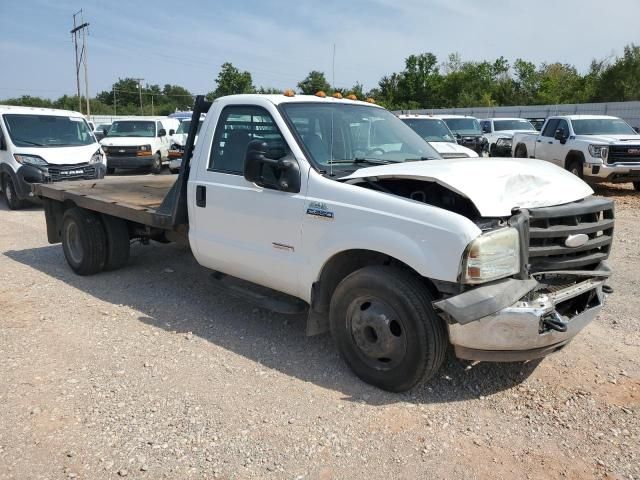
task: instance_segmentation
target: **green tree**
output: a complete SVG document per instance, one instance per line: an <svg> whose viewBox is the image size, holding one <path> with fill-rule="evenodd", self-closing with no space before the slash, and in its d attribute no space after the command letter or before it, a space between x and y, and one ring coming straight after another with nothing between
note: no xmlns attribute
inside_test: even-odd
<svg viewBox="0 0 640 480"><path fill-rule="evenodd" d="M255 87L254 87L251 74L247 71L242 72L231 63L225 62L221 67L221 69L216 80L216 89L208 94L207 97L210 100L223 96L237 94L255 93Z"/></svg>
<svg viewBox="0 0 640 480"><path fill-rule="evenodd" d="M326 78L323 72L313 70L309 73L305 79L298 83L298 87L302 94L313 95L319 91L323 91L330 94L331 87Z"/></svg>
<svg viewBox="0 0 640 480"><path fill-rule="evenodd" d="M600 74L594 92L594 96L597 101L619 101L640 100L640 46L630 44L624 48L624 53L622 57L618 57L613 63L607 66L601 65L599 73L598 66L592 66L592 73L596 72Z"/></svg>

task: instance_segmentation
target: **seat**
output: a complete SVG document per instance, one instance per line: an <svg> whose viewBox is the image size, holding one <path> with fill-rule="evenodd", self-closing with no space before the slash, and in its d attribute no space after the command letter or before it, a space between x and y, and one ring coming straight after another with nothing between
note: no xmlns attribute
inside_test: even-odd
<svg viewBox="0 0 640 480"><path fill-rule="evenodd" d="M222 151L222 155L218 158L214 164L214 169L219 170L237 173L243 173L244 163L248 145L251 139L250 135L247 131L239 130L233 130L225 141L224 147Z"/></svg>

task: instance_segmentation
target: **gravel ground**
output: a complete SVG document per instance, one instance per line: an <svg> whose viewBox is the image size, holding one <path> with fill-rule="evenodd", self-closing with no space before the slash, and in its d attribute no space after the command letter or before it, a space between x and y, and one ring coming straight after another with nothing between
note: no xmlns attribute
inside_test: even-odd
<svg viewBox="0 0 640 480"><path fill-rule="evenodd" d="M640 325L637 295L640 285L640 195L625 187L599 187L597 193L617 199L617 230L612 260L615 291L602 315L567 348L537 364L468 364L450 358L439 376L416 391L401 395L382 392L359 381L340 360L328 335L305 338L303 317L290 317L269 313L218 293L186 250L171 245L133 246L131 264L122 270L85 278L73 275L65 263L60 245L47 245L43 212L39 206L13 213L0 205L0 479L219 478L329 479L452 478L582 478L640 479Z"/></svg>

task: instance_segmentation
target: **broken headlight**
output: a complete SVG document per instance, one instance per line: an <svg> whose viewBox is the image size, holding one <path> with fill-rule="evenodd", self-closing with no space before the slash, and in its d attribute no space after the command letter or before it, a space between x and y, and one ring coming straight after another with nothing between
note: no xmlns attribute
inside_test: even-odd
<svg viewBox="0 0 640 480"><path fill-rule="evenodd" d="M463 283L474 284L482 283L514 275L520 271L520 242L518 230L514 228L503 228L483 234L477 238L467 247L463 264L462 279Z"/></svg>

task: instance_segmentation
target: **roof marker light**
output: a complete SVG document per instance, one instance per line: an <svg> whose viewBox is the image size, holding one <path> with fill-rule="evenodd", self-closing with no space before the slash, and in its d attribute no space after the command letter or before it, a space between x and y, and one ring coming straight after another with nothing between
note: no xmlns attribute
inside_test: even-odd
<svg viewBox="0 0 640 480"><path fill-rule="evenodd" d="M333 95L334 98L338 99L342 99L343 97L341 93L339 92L335 92Z"/></svg>
<svg viewBox="0 0 640 480"><path fill-rule="evenodd" d="M283 93L284 96L287 97L294 97L295 95L295 94L294 90L290 89L286 89Z"/></svg>
<svg viewBox="0 0 640 480"><path fill-rule="evenodd" d="M325 98L326 97L326 93L323 91L320 91L316 92L315 96L322 98Z"/></svg>
<svg viewBox="0 0 640 480"><path fill-rule="evenodd" d="M365 100L368 103L374 104L376 103L374 99L370 97Z"/></svg>
<svg viewBox="0 0 640 480"><path fill-rule="evenodd" d="M357 96L355 94L351 94L346 97L346 98L352 100L356 101L357 100L358 100Z"/></svg>

